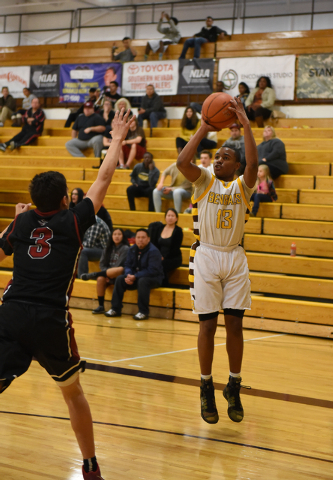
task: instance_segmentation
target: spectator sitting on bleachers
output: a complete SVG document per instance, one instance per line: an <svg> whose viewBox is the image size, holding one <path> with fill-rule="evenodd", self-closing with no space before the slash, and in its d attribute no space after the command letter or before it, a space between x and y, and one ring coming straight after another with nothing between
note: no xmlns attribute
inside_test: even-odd
<svg viewBox="0 0 333 480"><path fill-rule="evenodd" d="M104 298L106 289L115 282L115 278L124 273L124 266L129 247L129 244L127 239L120 228L116 228L110 237L107 245L102 254L100 261L100 272L85 273L81 277L82 280L86 280L97 279L97 293L99 306L92 311L93 314L100 314L105 313L104 304Z"/></svg>
<svg viewBox="0 0 333 480"><path fill-rule="evenodd" d="M6 120L11 118L11 117L13 113L16 109L16 101L13 97L13 96L9 94L9 90L6 86L2 87L2 96L0 99L0 127L3 127Z"/></svg>
<svg viewBox="0 0 333 480"><path fill-rule="evenodd" d="M208 42L216 42L223 39L227 32L213 25L213 19L210 15L206 19L206 27L203 27L201 31L193 36L193 37L185 40L182 52L179 58L184 60L188 49L189 48L194 47L194 53L193 58L200 58L201 45Z"/></svg>
<svg viewBox="0 0 333 480"><path fill-rule="evenodd" d="M93 148L95 157L99 158L103 145L103 137L102 135L105 130L105 126L103 118L99 115L95 113L93 102L89 101L84 103L84 113L77 118L72 128L72 139L65 144L67 150L73 157L82 157L86 156L81 151L89 148Z"/></svg>
<svg viewBox="0 0 333 480"><path fill-rule="evenodd" d="M98 112L102 117L105 123L105 126L111 126L111 123L115 115L115 111L112 108L112 102L110 98L105 98L103 105L103 109Z"/></svg>
<svg viewBox="0 0 333 480"><path fill-rule="evenodd" d="M105 98L106 97L107 97L111 99L113 108L115 107L115 103L121 98L121 95L118 93L117 92L119 85L120 84L116 81L114 80L109 83L109 87L104 87Z"/></svg>
<svg viewBox="0 0 333 480"><path fill-rule="evenodd" d="M131 179L132 185L127 188L127 196L130 210L135 211L135 198L148 197L149 201L149 211L154 211L154 205L152 195L154 189L159 178L160 172L156 167L153 160L153 155L147 151L143 156L143 162L136 165L130 175Z"/></svg>
<svg viewBox="0 0 333 480"><path fill-rule="evenodd" d="M74 188L71 194L71 200L69 206L69 208L74 208L77 204L81 202L85 196L84 191L80 188ZM96 215L100 218L106 223L110 230L111 233L113 229L113 227L111 217L109 213L103 205L102 205Z"/></svg>
<svg viewBox="0 0 333 480"><path fill-rule="evenodd" d="M40 103L38 98L33 98L31 108L24 114L23 119L23 126L21 132L16 135L12 138L6 142L0 144L0 150L5 151L8 146L12 150L28 145L42 134L45 119L45 115L43 111L40 107Z"/></svg>
<svg viewBox="0 0 333 480"><path fill-rule="evenodd" d="M71 112L68 117L66 121L64 126L65 128L69 128L73 122L75 122L77 118L80 114L83 114L84 104L84 102L80 107L80 108L71 109ZM89 99L86 101L90 101L94 103L95 103L97 99L97 89L92 87L89 91Z"/></svg>
<svg viewBox="0 0 333 480"><path fill-rule="evenodd" d="M135 121L131 124L126 137L122 144L122 149L120 152L119 160L119 164L118 169L129 169L133 163L134 159L141 161L146 151L146 143L145 134L143 128L138 126L137 118Z"/></svg>
<svg viewBox="0 0 333 480"><path fill-rule="evenodd" d="M32 94L29 88L25 87L23 90L24 97L22 103L22 108L16 111L12 114L11 118L13 122L11 126L14 127L21 127L22 125L22 117L31 106L32 99L36 98L36 96Z"/></svg>
<svg viewBox="0 0 333 480"><path fill-rule="evenodd" d="M275 129L271 126L266 126L263 131L263 135L264 141L258 145L258 153L259 165L264 164L268 166L270 171L271 177L274 179L278 178L280 175L288 173L288 164L286 158L286 152L284 143L280 139L276 138Z"/></svg>
<svg viewBox="0 0 333 480"><path fill-rule="evenodd" d="M175 208L178 213L181 213L182 205L182 201L185 199L190 199L192 192L192 183L187 180L184 176L178 169L176 163L174 163L165 170L162 175L159 183L153 192L153 198L155 210L157 212L161 212L162 206L162 198L169 199L173 199ZM171 183L169 187L165 187L164 184L165 178L170 175L171 177Z"/></svg>
<svg viewBox="0 0 333 480"><path fill-rule="evenodd" d="M138 123L141 128L143 125L143 120L148 119L150 120L150 128L157 128L158 120L166 118L166 111L161 97L156 93L153 85L150 84L146 86L146 95L142 97L141 105L138 110Z"/></svg>
<svg viewBox="0 0 333 480"><path fill-rule="evenodd" d="M118 48L115 43L113 44L112 49L112 61L118 61L122 63L126 62L130 62L134 61L137 54L136 50L132 47L131 46L131 38L129 37L124 37L122 41L124 48L124 50L119 53L115 55L115 52Z"/></svg>
<svg viewBox="0 0 333 480"><path fill-rule="evenodd" d="M201 168L205 168L209 170L213 175L214 173L214 167L212 162L211 164L212 157L212 155L211 151L207 150L202 150L200 154L199 162L201 162L197 165Z"/></svg>
<svg viewBox="0 0 333 480"><path fill-rule="evenodd" d="M158 32L164 35L163 39L153 40L149 40L146 47L144 58L146 60L148 60L148 55L152 49L153 53L159 52L159 60L162 60L163 54L167 49L170 44L178 44L180 40L181 35L177 27L178 19L174 17L170 17L166 12L162 12L157 28ZM165 18L169 26L163 26L163 20Z"/></svg>
<svg viewBox="0 0 333 480"><path fill-rule="evenodd" d="M163 276L163 271L160 251L151 243L147 230L143 229L138 229L135 238L135 244L128 251L125 263L125 269L124 274L117 277L116 279L111 302L112 308L104 315L108 317L116 317L121 316L122 304L123 297L126 290L138 290L138 305L139 311L133 318L136 320L143 320L148 319L149 311L150 290L162 286Z"/></svg>
<svg viewBox="0 0 333 480"><path fill-rule="evenodd" d="M224 84L222 80L216 82L215 88L213 92L214 93L224 92ZM201 114L202 108L202 104L195 102L191 102L189 106L193 108L197 113Z"/></svg>
<svg viewBox="0 0 333 480"><path fill-rule="evenodd" d="M234 150L238 150L240 154L241 164L240 168L236 171L236 175L239 176L243 174L245 170L246 165L245 152L245 147L244 138L241 133L241 126L235 123L229 127L231 135L229 139L224 142L222 146L225 147L229 147Z"/></svg>
<svg viewBox="0 0 333 480"><path fill-rule="evenodd" d="M194 109L190 106L185 109L181 123L181 132L180 136L176 138L176 145L177 151L179 154L186 145L190 139L196 132L200 126L200 122Z"/></svg>
<svg viewBox="0 0 333 480"><path fill-rule="evenodd" d="M272 202L277 200L277 195L275 190L273 181L270 175L270 171L267 165L262 164L258 168L258 174L257 187L256 192L253 193L250 200L254 202L250 216L256 216L261 202Z"/></svg>
<svg viewBox="0 0 333 480"><path fill-rule="evenodd" d="M217 133L217 132L212 131L214 132L208 132L208 133L204 139L202 139L202 140L198 146L197 151L197 155L200 155L201 151L204 150L211 150L216 148L218 140Z"/></svg>
<svg viewBox="0 0 333 480"><path fill-rule="evenodd" d="M88 273L89 269L88 261L95 261L100 260L104 249L106 248L110 235L110 230L106 223L102 219L96 215L96 223L94 224L86 230L82 243L83 247L79 260L78 265L78 278L80 278L84 273Z"/></svg>
<svg viewBox="0 0 333 480"><path fill-rule="evenodd" d="M250 93L250 90L248 86L245 82L240 82L238 86L239 94L236 96L239 97L245 109L245 103Z"/></svg>
<svg viewBox="0 0 333 480"><path fill-rule="evenodd" d="M251 92L245 102L246 110L247 117L251 120L255 120L259 129L264 127L264 120L267 120L271 115L276 97L274 89L272 87L270 78L265 76L261 76L258 80L255 88Z"/></svg>
<svg viewBox="0 0 333 480"><path fill-rule="evenodd" d="M177 224L178 218L178 214L174 208L168 208L165 214L165 225L161 222L154 222L149 225L148 230L151 241L159 250L162 256L162 264L164 275L163 285L164 287L168 286L168 279L171 272L182 265L182 258L181 247L183 239L183 231Z"/></svg>
<svg viewBox="0 0 333 480"><path fill-rule="evenodd" d="M123 107L125 110L126 113L128 109L129 111L130 109L130 116L134 115L133 114L131 110L132 107L130 102L127 98L123 97L122 97L118 99L114 106L114 111L116 112L118 109L120 112Z"/></svg>

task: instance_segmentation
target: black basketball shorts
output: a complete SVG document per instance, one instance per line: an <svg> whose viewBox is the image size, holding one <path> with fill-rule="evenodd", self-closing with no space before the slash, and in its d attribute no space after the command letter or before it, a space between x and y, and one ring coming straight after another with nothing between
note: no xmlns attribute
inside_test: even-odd
<svg viewBox="0 0 333 480"><path fill-rule="evenodd" d="M85 362L81 361L74 336L74 331L70 312L60 309L22 302L6 301L0 308L0 381L2 386L0 393L6 389L14 379L27 371L33 358L34 357L56 382L61 386L69 385L74 382L80 372L85 370Z"/></svg>

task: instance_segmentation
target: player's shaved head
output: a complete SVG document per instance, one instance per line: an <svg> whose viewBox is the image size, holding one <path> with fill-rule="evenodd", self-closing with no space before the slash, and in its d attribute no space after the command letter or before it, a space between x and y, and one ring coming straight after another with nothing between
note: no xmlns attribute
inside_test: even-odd
<svg viewBox="0 0 333 480"><path fill-rule="evenodd" d="M40 212L49 212L59 210L63 197L68 195L67 192L67 186L66 179L63 174L55 171L50 171L35 175L30 184L29 189L32 200Z"/></svg>

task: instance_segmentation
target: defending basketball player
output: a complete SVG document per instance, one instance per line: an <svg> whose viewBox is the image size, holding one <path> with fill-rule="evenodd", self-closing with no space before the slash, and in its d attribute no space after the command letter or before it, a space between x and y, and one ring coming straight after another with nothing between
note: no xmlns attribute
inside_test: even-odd
<svg viewBox="0 0 333 480"><path fill-rule="evenodd" d="M214 176L207 169L201 169L195 165L191 161L201 140L211 131L216 129L202 121L201 126L180 154L177 161L177 166L184 176L194 184L194 194L192 199L193 209L194 233L197 239L191 249L189 278L193 312L199 315L200 325L198 340L198 349L201 374L200 396L201 400L201 416L208 423L217 423L219 418L216 406L212 376L212 368L214 349L214 341L219 311L224 310L226 334L226 346L229 359L230 374L228 383L222 393L228 402L228 416L234 422L241 422L245 414L240 399L241 377L241 369L243 353L243 342L242 321L245 310L251 308L249 271L244 250L240 245L244 231L244 226L250 211L249 201L256 182L258 165L257 150L250 125L240 100L236 98L231 100L231 108L244 128L245 149L247 164L243 175L234 181L235 172L240 166L239 152L230 148L222 147L216 152L214 162Z"/></svg>
<svg viewBox="0 0 333 480"><path fill-rule="evenodd" d="M0 243L0 261L14 253L14 268L13 277L3 294L3 303L0 307L0 393L10 386L13 380L27 371L34 356L61 389L64 399L68 406L71 423L84 459L82 469L83 479L88 480L102 479L96 457L91 412L79 381L79 373L84 371L85 362L80 360L74 336L71 315L68 309L68 303L72 290L84 233L95 221L95 213L100 209L110 183L118 161L122 143L134 118L128 121L130 110L124 116L123 111L115 114L112 135L113 139L96 180L88 191L85 199L72 209L69 209L68 190L65 177L60 172L47 172L34 176L29 188L32 200L37 208L29 211L30 204L17 204L15 219L1 236Z"/></svg>

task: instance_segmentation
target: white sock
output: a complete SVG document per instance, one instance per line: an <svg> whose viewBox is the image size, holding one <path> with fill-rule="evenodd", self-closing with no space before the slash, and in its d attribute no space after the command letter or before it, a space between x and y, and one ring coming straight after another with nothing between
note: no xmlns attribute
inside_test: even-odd
<svg viewBox="0 0 333 480"><path fill-rule="evenodd" d="M213 374L206 375L202 375L201 373L201 379L207 380L211 379L212 375Z"/></svg>
<svg viewBox="0 0 333 480"><path fill-rule="evenodd" d="M235 373L229 372L229 376L236 378L240 377L241 376L241 372L237 373Z"/></svg>

